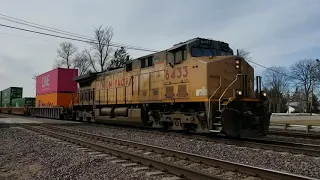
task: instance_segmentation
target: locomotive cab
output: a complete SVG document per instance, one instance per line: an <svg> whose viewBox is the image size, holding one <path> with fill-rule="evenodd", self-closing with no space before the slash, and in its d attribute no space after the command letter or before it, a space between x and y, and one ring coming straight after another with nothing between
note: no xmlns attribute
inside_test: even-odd
<svg viewBox="0 0 320 180"><path fill-rule="evenodd" d="M189 67L189 74L193 74L188 79L181 81L170 80L168 83L180 83L185 81L189 82L189 90L191 93L190 101L202 101L205 105L205 112L199 112L198 116L199 124L196 131L201 132L209 132L223 133L227 135L235 137L244 136L265 136L268 132L271 113L267 111L267 105L268 101L266 92L261 91L261 78L257 77L256 92L254 89L254 69L245 59L234 55L232 50L227 43L210 39L197 38L178 44L167 50L169 53L168 63L173 69L181 65ZM169 66L169 74L173 74L172 73Z"/></svg>

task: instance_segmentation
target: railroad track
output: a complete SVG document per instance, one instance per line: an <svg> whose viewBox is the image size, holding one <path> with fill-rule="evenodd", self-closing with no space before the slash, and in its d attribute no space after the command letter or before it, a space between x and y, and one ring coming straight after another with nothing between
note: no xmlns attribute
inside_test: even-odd
<svg viewBox="0 0 320 180"><path fill-rule="evenodd" d="M211 142L222 143L230 145L235 145L245 147L256 148L264 150L270 150L280 152L286 152L296 154L300 154L320 157L320 146L312 144L293 143L282 141L276 141L266 140L254 138L239 138L241 139L230 138L223 136L219 136L201 135L193 133L184 133L169 131L164 132L160 130L148 129L141 129L126 127L134 130L161 135L162 136L170 136L184 138L188 138L203 141Z"/></svg>
<svg viewBox="0 0 320 180"><path fill-rule="evenodd" d="M215 136L201 135L190 133L187 134L174 132L166 132L152 131L149 133L158 133L161 135L174 136L199 140L213 142L222 143L230 145L234 145L246 147L257 148L265 150L271 150L281 152L286 152L296 154L300 154L320 157L320 147L319 145L309 144L297 143L293 143L282 141L266 140L255 138L239 138L241 139L230 138L223 136ZM149 131L144 131L147 132ZM297 136L298 138L298 133Z"/></svg>
<svg viewBox="0 0 320 180"><path fill-rule="evenodd" d="M291 131L275 130L271 130L268 132L272 135L277 135L293 137L301 138L316 139L320 140L320 133L307 133Z"/></svg>
<svg viewBox="0 0 320 180"><path fill-rule="evenodd" d="M216 159L178 151L160 147L153 146L125 140L107 137L79 131L72 130L56 126L47 125L35 126L22 125L24 128L73 143L92 149L124 158L148 166L152 166L158 169L166 171L171 174L188 179L199 179L203 180L208 179L215 179L219 180L226 179L228 175L236 175L238 179L249 179L253 177L260 179L275 179L292 180L299 179L312 180L313 178L265 169L250 166Z"/></svg>
<svg viewBox="0 0 320 180"><path fill-rule="evenodd" d="M235 145L261 149L266 150L271 150L281 152L286 152L296 154L300 154L320 157L320 146L318 145L309 144L295 143L288 142L282 141L267 140L255 138L243 138L239 139L227 138L223 138L223 140L219 139L217 140L215 137L214 141L228 143L226 144L231 144Z"/></svg>

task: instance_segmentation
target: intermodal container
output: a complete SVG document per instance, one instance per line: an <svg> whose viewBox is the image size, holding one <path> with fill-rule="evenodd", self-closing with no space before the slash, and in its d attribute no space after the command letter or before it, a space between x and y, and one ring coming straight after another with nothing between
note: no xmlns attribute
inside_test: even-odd
<svg viewBox="0 0 320 180"><path fill-rule="evenodd" d="M2 107L2 91L0 91L0 107Z"/></svg>
<svg viewBox="0 0 320 180"><path fill-rule="evenodd" d="M29 97L25 97L23 98L19 98L13 99L12 98L11 107L35 107L35 98Z"/></svg>
<svg viewBox="0 0 320 180"><path fill-rule="evenodd" d="M73 93L50 93L48 94L37 95L36 97L36 107L68 107L72 105ZM78 103L76 98L76 101L73 103Z"/></svg>
<svg viewBox="0 0 320 180"><path fill-rule="evenodd" d="M2 101L1 104L2 102L1 107L11 107L11 100L7 99L6 100L2 100Z"/></svg>
<svg viewBox="0 0 320 180"><path fill-rule="evenodd" d="M1 101L2 105L2 106L7 107L11 106L11 103L12 99L18 98L22 98L23 92L23 88L21 87L10 87L2 91L2 98L1 96L2 102Z"/></svg>
<svg viewBox="0 0 320 180"><path fill-rule="evenodd" d="M69 92L73 93L77 92L77 83L73 80L77 75L78 77L78 69L57 68L40 75L36 77L36 95L41 95L51 93L69 93Z"/></svg>

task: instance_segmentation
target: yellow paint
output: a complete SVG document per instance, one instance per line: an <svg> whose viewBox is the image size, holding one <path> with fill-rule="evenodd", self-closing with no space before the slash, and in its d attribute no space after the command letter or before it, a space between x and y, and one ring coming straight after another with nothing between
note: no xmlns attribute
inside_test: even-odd
<svg viewBox="0 0 320 180"><path fill-rule="evenodd" d="M217 102L224 90L234 79L238 73L235 67L235 57L229 56L220 56L211 58L207 57L197 58L190 58L178 64L175 64L173 67L168 64L166 59L160 59L160 61L149 67L145 68L133 68L132 71L126 72L124 68L98 75L97 79L91 84L91 88L94 89L94 101L103 104L126 104L149 103L159 103L164 102L168 103L179 102L207 102L212 93L219 87L219 78L222 77L222 86L212 98L210 102ZM235 101L240 99L233 99L233 89L242 89L240 79L225 93L224 97L231 98L230 101ZM242 65L246 68L243 72L248 74L248 82L253 79L253 68L248 64L242 61ZM195 94L197 89L207 89L208 94L199 96ZM259 99L251 98L244 98L240 101L259 101ZM171 94L172 92L174 97L165 97ZM178 91L180 94L178 97Z"/></svg>

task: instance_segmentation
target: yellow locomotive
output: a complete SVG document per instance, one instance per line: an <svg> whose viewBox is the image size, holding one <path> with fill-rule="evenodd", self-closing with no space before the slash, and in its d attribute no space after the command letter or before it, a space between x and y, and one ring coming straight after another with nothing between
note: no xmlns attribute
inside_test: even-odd
<svg viewBox="0 0 320 180"><path fill-rule="evenodd" d="M262 136L268 134L271 112L267 111L266 105L267 101L267 94L261 91L261 77L256 77L257 87L254 91L254 69L243 58L234 55L232 50L227 43L210 39L196 38L175 45L169 49L138 58L128 62L125 67L101 73L91 73L76 77L75 81L79 83L80 89L77 95L79 103L73 105L74 116L78 119L85 119L100 122L146 126L176 130L184 130L202 133L223 133L232 137L247 136Z"/></svg>

